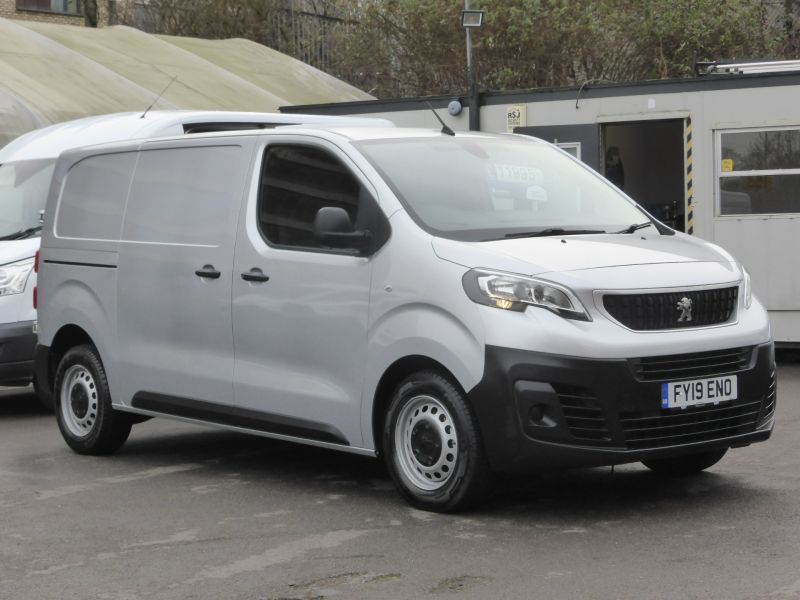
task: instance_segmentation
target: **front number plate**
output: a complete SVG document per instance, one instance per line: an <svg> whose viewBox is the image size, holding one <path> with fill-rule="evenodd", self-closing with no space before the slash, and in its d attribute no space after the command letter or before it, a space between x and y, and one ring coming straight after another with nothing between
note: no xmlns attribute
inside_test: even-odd
<svg viewBox="0 0 800 600"><path fill-rule="evenodd" d="M679 408L714 403L737 399L737 376L725 376L720 377L678 382L663 383L661 389L661 407L665 409Z"/></svg>

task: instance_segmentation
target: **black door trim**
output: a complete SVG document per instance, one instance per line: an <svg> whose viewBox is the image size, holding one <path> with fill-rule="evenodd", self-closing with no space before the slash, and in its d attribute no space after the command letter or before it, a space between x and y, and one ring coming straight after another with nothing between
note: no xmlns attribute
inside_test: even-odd
<svg viewBox="0 0 800 600"><path fill-rule="evenodd" d="M135 394L132 400L132 407L155 412L213 423L238 427L250 430L348 446L349 442L339 430L329 425L313 421L203 401L144 391L140 391Z"/></svg>
<svg viewBox="0 0 800 600"><path fill-rule="evenodd" d="M47 264L52 264L72 266L80 266L101 268L118 269L117 265L84 262L72 261L63 261L57 260L45 259L43 262Z"/></svg>

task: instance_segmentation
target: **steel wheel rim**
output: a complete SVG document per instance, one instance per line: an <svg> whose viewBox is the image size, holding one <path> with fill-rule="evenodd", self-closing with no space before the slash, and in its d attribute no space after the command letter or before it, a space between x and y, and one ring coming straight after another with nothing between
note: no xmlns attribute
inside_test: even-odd
<svg viewBox="0 0 800 600"><path fill-rule="evenodd" d="M445 486L454 475L458 456L458 440L455 424L451 414L444 404L432 396L420 395L410 399L402 409L398 417L394 437L396 453L396 461L406 479L416 487L425 491L435 491Z"/></svg>
<svg viewBox="0 0 800 600"><path fill-rule="evenodd" d="M73 365L67 369L60 392L59 401L62 420L69 431L73 436L81 438L89 435L96 421L98 401L96 384L91 373L83 365Z"/></svg>

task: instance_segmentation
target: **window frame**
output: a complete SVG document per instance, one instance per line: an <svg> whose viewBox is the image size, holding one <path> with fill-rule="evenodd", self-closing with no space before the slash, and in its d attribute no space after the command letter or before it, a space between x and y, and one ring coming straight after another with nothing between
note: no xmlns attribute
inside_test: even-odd
<svg viewBox="0 0 800 600"><path fill-rule="evenodd" d="M560 142L556 141L555 144L557 147L566 152L578 160L582 160L581 157L581 142ZM575 150L575 154L574 156L570 150Z"/></svg>
<svg viewBox="0 0 800 600"><path fill-rule="evenodd" d="M269 140L258 149L258 162L254 170L256 177L256 196L254 206L254 217L256 229L261 239L269 248L277 250L345 256L353 258L367 259L373 256L384 247L390 236L391 231L388 219L381 207L376 189L357 165L338 147L323 139L315 140L284 138ZM385 239L375 239L378 243L367 253L363 253L355 249L342 249L318 247L298 246L276 243L268 238L264 230L260 216L262 203L265 197L262 193L263 174L267 164L266 157L269 151L274 148L287 146L309 148L326 153L339 161L358 182L369 193L372 204L372 209L381 221L387 232Z"/></svg>
<svg viewBox="0 0 800 600"><path fill-rule="evenodd" d="M60 15L78 17L85 17L84 4L84 0L76 0L77 8L77 12L73 12L66 10L57 10L26 6L26 0L16 0L15 5L16 10L21 11L42 13L45 14Z"/></svg>
<svg viewBox="0 0 800 600"><path fill-rule="evenodd" d="M786 125L784 126L761 126L714 129L714 184L715 206L715 217L719 219L754 219L795 217L800 214L800 205L795 212L765 213L734 213L722 214L721 180L727 178L760 177L782 175L800 175L800 167L789 169L771 169L739 171L735 170L722 172L722 135L726 134L747 133L758 133L776 131L797 131L800 136L800 125Z"/></svg>

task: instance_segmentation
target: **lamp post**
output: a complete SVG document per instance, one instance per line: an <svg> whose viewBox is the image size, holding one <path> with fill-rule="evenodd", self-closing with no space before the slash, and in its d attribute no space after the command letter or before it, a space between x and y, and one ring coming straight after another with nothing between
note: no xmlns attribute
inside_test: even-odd
<svg viewBox="0 0 800 600"><path fill-rule="evenodd" d="M464 0L464 9L461 14L461 24L466 33L467 79L467 90L469 110L469 130L480 130L480 112L478 88L474 81L472 62L472 29L482 27L485 12L481 10L470 10L470 0Z"/></svg>

